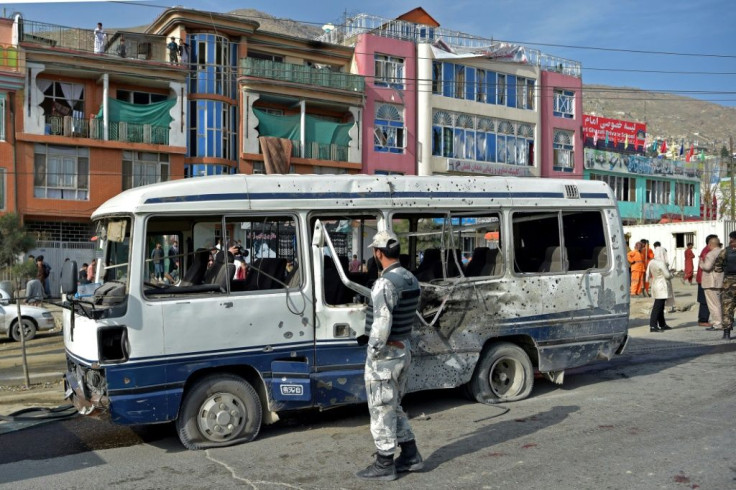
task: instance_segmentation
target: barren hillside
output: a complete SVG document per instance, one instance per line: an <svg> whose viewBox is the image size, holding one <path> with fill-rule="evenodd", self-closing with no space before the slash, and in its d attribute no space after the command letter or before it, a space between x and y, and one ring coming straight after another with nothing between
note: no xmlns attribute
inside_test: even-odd
<svg viewBox="0 0 736 490"><path fill-rule="evenodd" d="M695 143L712 151L719 151L724 144L728 145L729 136L736 138L736 108L724 106L688 97L650 92L634 88L597 85L584 85L583 109L586 114L591 113L606 117L646 122L649 135L677 143L683 140L687 143Z"/></svg>

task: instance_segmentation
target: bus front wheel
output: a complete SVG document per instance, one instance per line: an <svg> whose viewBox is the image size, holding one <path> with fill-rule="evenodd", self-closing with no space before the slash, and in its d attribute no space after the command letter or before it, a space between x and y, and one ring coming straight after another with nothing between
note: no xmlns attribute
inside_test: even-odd
<svg viewBox="0 0 736 490"><path fill-rule="evenodd" d="M230 374L213 374L202 378L189 388L185 394L176 424L179 437L184 447L194 450L228 446L251 441L257 436L261 426L262 416L262 407L258 396L252 385L240 377Z"/></svg>
<svg viewBox="0 0 736 490"><path fill-rule="evenodd" d="M520 400L526 398L531 392L534 380L534 374L532 364L528 356L522 348L510 343L505 342L492 345L483 352L468 387L470 392L477 401L483 403L500 403Z"/></svg>

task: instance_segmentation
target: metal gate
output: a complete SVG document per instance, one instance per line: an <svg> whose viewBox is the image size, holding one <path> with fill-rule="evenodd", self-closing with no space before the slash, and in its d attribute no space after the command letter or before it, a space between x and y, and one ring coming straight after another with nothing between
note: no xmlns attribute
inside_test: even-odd
<svg viewBox="0 0 736 490"><path fill-rule="evenodd" d="M96 255L95 243L39 241L34 249L30 250L26 256L30 254L35 256L44 255L44 261L52 268L49 276L51 297L56 298L60 297L60 283L62 267L66 258L72 261L76 261L80 268L83 262L90 263L95 259Z"/></svg>

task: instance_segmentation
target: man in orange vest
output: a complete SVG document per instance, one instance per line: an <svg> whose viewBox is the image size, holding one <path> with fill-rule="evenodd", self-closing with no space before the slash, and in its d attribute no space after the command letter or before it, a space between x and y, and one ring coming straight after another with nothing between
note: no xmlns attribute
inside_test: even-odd
<svg viewBox="0 0 736 490"><path fill-rule="evenodd" d="M644 263L642 249L644 245L640 242L636 242L633 250L627 253L627 259L630 264L631 270L631 275L630 296L636 296L641 295L644 283L644 277L646 269L646 265Z"/></svg>
<svg viewBox="0 0 736 490"><path fill-rule="evenodd" d="M644 270L646 271L648 265L650 261L654 259L654 254L649 245L648 240L642 238L641 243L642 245L641 252ZM651 296L649 291L650 287L650 283L646 279L646 275L644 275L643 282L643 293L647 296Z"/></svg>

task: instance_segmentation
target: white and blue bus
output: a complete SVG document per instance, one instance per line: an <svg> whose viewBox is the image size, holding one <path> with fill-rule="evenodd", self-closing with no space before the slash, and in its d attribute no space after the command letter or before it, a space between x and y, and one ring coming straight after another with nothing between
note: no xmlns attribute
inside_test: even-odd
<svg viewBox="0 0 736 490"><path fill-rule="evenodd" d="M460 177L237 175L172 181L128 190L106 202L93 215L100 249L96 285L82 294L71 281L63 287L71 298L64 322L64 340L68 360L67 393L81 413L105 413L120 424L145 424L175 421L182 444L191 449L228 445L255 439L262 425L277 420L279 412L366 402L363 374L366 349L355 340L364 333L365 295L379 274L367 246L376 230L392 229L402 241L401 261L421 282L422 296L413 334L409 391L464 386L473 398L491 403L525 399L531 392L536 371L561 384L566 369L614 356L623 350L628 338L629 295L626 247L615 198L606 183L578 180ZM157 243L163 250L164 280L155 271Z"/></svg>

